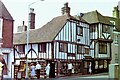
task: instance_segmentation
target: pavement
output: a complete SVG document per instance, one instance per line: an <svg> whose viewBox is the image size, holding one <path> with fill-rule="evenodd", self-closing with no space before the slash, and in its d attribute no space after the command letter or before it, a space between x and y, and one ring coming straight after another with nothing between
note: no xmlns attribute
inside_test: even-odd
<svg viewBox="0 0 120 80"><path fill-rule="evenodd" d="M115 79L110 79L108 73L99 73L101 74L97 74L87 75L75 75L62 77L58 77L53 79L52 78L50 79L46 79L49 80L113 80Z"/></svg>
<svg viewBox="0 0 120 80"><path fill-rule="evenodd" d="M85 75L74 75L62 77L51 78L45 79L42 78L38 80L113 80L115 79L110 79L108 73L99 73L99 74ZM11 79L4 79L7 80L13 80ZM35 80L35 79L34 78L34 80ZM36 80L37 80L37 79L36 78Z"/></svg>

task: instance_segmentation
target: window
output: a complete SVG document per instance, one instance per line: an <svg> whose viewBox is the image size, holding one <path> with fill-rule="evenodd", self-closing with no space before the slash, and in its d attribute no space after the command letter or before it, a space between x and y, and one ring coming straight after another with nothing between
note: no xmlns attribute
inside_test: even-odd
<svg viewBox="0 0 120 80"><path fill-rule="evenodd" d="M44 52L42 53L46 52L46 43L42 43L40 44L39 45L39 52Z"/></svg>
<svg viewBox="0 0 120 80"><path fill-rule="evenodd" d="M116 45L117 43L118 45L118 35L115 35L114 41Z"/></svg>
<svg viewBox="0 0 120 80"><path fill-rule="evenodd" d="M18 48L18 50L20 54L24 54L24 45L19 45Z"/></svg>
<svg viewBox="0 0 120 80"><path fill-rule="evenodd" d="M0 19L0 38L2 38L2 19Z"/></svg>
<svg viewBox="0 0 120 80"><path fill-rule="evenodd" d="M107 43L104 42L100 42L99 45L99 53L102 54L107 54Z"/></svg>
<svg viewBox="0 0 120 80"><path fill-rule="evenodd" d="M60 43L59 46L59 51L62 52L67 52L67 43Z"/></svg>
<svg viewBox="0 0 120 80"><path fill-rule="evenodd" d="M103 25L102 28L102 32L105 33L110 33L110 26L106 25Z"/></svg>
<svg viewBox="0 0 120 80"><path fill-rule="evenodd" d="M78 48L78 53L82 53L82 46L79 45Z"/></svg>
<svg viewBox="0 0 120 80"><path fill-rule="evenodd" d="M87 53L89 53L89 48L85 48L85 53L89 54Z"/></svg>
<svg viewBox="0 0 120 80"><path fill-rule="evenodd" d="M81 26L77 26L77 35L79 36L83 36L83 27Z"/></svg>
<svg viewBox="0 0 120 80"><path fill-rule="evenodd" d="M90 25L90 32L95 32L95 28L96 30L95 26L96 25Z"/></svg>

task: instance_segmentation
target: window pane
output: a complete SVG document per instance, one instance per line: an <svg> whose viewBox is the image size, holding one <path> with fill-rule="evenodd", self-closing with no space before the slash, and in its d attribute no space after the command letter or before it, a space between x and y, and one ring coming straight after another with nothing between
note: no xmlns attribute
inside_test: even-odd
<svg viewBox="0 0 120 80"><path fill-rule="evenodd" d="M104 25L102 26L103 28L102 29L103 33L110 33L110 27L108 25Z"/></svg>
<svg viewBox="0 0 120 80"><path fill-rule="evenodd" d="M99 43L99 53L102 54L107 54L107 43Z"/></svg>
<svg viewBox="0 0 120 80"><path fill-rule="evenodd" d="M59 47L59 51L62 52L67 52L67 43L60 43Z"/></svg>
<svg viewBox="0 0 120 80"><path fill-rule="evenodd" d="M67 52L67 44L64 44L64 52Z"/></svg>
<svg viewBox="0 0 120 80"><path fill-rule="evenodd" d="M77 26L77 35L82 36L83 36L83 27L79 26Z"/></svg>
<svg viewBox="0 0 120 80"><path fill-rule="evenodd" d="M43 43L39 44L39 51L42 52L46 52L46 43Z"/></svg>
<svg viewBox="0 0 120 80"><path fill-rule="evenodd" d="M59 47L60 47L59 51L62 52L64 52L64 44L62 43L60 43Z"/></svg>
<svg viewBox="0 0 120 80"><path fill-rule="evenodd" d="M85 53L89 53L89 48L85 48Z"/></svg>
<svg viewBox="0 0 120 80"><path fill-rule="evenodd" d="M78 46L78 53L82 53L82 46Z"/></svg>

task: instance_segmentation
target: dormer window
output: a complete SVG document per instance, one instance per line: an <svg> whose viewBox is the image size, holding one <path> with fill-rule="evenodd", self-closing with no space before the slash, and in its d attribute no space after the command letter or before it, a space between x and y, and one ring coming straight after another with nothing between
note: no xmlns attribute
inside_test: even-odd
<svg viewBox="0 0 120 80"><path fill-rule="evenodd" d="M79 36L83 36L83 27L81 26L77 26L77 35Z"/></svg>

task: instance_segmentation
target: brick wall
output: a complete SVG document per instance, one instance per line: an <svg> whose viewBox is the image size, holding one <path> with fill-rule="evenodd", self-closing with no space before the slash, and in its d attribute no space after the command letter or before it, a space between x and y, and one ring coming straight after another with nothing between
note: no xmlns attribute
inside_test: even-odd
<svg viewBox="0 0 120 80"><path fill-rule="evenodd" d="M13 20L3 19L3 32L2 37L3 35L3 41L2 39L3 44L2 47L5 48L11 48L13 45Z"/></svg>

